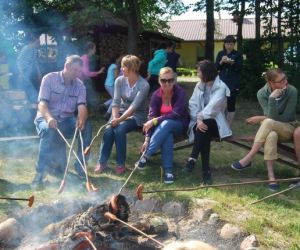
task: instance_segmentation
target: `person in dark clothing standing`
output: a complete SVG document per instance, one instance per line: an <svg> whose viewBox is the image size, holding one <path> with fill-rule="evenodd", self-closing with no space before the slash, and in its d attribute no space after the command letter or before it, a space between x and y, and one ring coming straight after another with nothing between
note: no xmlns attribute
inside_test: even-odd
<svg viewBox="0 0 300 250"><path fill-rule="evenodd" d="M230 96L227 100L227 120L230 126L233 121L235 113L235 108L236 98L239 92L240 84L240 76L243 64L243 59L241 54L237 51L234 48L236 40L232 35L227 35L224 40L224 49L218 53L215 64L219 72L219 76L222 81L227 85L231 92Z"/></svg>
<svg viewBox="0 0 300 250"><path fill-rule="evenodd" d="M182 66L182 62L179 54L175 52L175 44L173 42L169 41L167 45L167 47L171 48L171 51L167 52L167 62L165 66L168 67L172 68L175 74L177 72L176 68L179 66Z"/></svg>
<svg viewBox="0 0 300 250"><path fill-rule="evenodd" d="M160 69L164 67L167 61L167 53L171 51L171 50L170 46L169 48L166 43L162 43L158 46L157 50L155 50L153 59L148 63L147 74L147 78L145 79L149 82L150 86L150 89L149 94L151 95L154 91L160 87L158 79L158 77Z"/></svg>

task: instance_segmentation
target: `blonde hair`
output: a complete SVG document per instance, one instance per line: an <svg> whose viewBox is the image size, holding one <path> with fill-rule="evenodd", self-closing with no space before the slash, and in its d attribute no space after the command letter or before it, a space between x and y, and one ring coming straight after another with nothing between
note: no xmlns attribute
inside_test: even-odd
<svg viewBox="0 0 300 250"><path fill-rule="evenodd" d="M128 70L133 71L133 72L138 73L140 68L141 62L139 58L137 56L133 55L127 55L123 57L121 61L121 67L123 67L124 66L128 68Z"/></svg>
<svg viewBox="0 0 300 250"><path fill-rule="evenodd" d="M159 76L163 74L165 74L170 73L174 75L174 72L172 68L168 67L164 67L162 68L161 68L159 72Z"/></svg>
<svg viewBox="0 0 300 250"><path fill-rule="evenodd" d="M217 250L217 249L201 241L195 240L189 240L191 241L179 242L173 242L167 245L162 249L164 250Z"/></svg>

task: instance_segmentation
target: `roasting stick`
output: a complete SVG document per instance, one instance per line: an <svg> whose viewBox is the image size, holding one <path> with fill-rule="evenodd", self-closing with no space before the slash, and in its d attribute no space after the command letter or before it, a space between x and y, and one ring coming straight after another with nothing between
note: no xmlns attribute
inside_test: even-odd
<svg viewBox="0 0 300 250"><path fill-rule="evenodd" d="M90 145L88 146L84 149L84 153L85 155L88 154L94 141L99 135L102 129L107 126L111 124L109 123L111 122L107 123L101 126L98 130L96 134L92 139Z"/></svg>
<svg viewBox="0 0 300 250"><path fill-rule="evenodd" d="M24 201L28 201L28 205L30 208L33 204L34 200L34 196L33 195L28 198L21 198L5 197L0 197L1 201L2 199L7 200L17 200Z"/></svg>
<svg viewBox="0 0 300 250"><path fill-rule="evenodd" d="M146 234L140 230L133 226L118 218L113 214L109 212L107 212L103 215L108 219L109 219L113 221L118 221L123 224L127 226L137 232L141 234L147 238L153 241L162 247L165 247L165 245L152 237Z"/></svg>
<svg viewBox="0 0 300 250"><path fill-rule="evenodd" d="M88 181L88 179L87 175L87 171L86 169L81 162L79 158L74 150L72 150L74 156L75 156L84 172L87 178ZM91 189L91 187L93 191L97 191L98 190L94 185L89 183L90 182L87 182L86 185L88 191L92 190ZM60 135L65 142L68 147L70 148L71 146L66 139L60 130L57 127L57 130ZM84 160L84 157L83 158Z"/></svg>
<svg viewBox="0 0 300 250"><path fill-rule="evenodd" d="M298 188L300 187L299 183L298 185L293 186L289 188L283 190L279 192L277 192L275 193L262 198L254 202L250 203L250 205L256 204L267 199L278 195L292 190L293 189Z"/></svg>
<svg viewBox="0 0 300 250"><path fill-rule="evenodd" d="M127 184L129 180L137 168L137 166L135 166L130 174L120 189L118 193L118 196L120 194L123 189ZM143 153L141 157L145 154Z"/></svg>
<svg viewBox="0 0 300 250"><path fill-rule="evenodd" d="M83 165L85 170L86 176L86 180L88 184L89 182L87 171L87 168L84 155L83 143L82 132L80 131L79 130L79 134L81 146L82 151Z"/></svg>
<svg viewBox="0 0 300 250"><path fill-rule="evenodd" d="M134 168L124 183L120 189L118 193L118 196L120 194L123 189L127 184L129 180L135 171L137 167L135 166Z"/></svg>
<svg viewBox="0 0 300 250"><path fill-rule="evenodd" d="M84 236L85 238L90 244L94 250L98 250L97 249L90 239L86 236Z"/></svg>
<svg viewBox="0 0 300 250"><path fill-rule="evenodd" d="M71 153L73 149L74 144L78 130L78 128L76 127L73 138L71 143L70 150L69 150L67 162L63 178L61 182L61 184L59 188L58 193L59 193L63 192L66 182L66 178L68 170L70 159Z"/></svg>
<svg viewBox="0 0 300 250"><path fill-rule="evenodd" d="M78 161L81 167L86 174L86 171L77 154L73 149L72 152L75 157ZM65 142L68 147L70 148L71 146L64 136L61 131L57 128L57 130L61 137Z"/></svg>
<svg viewBox="0 0 300 250"><path fill-rule="evenodd" d="M82 133L80 129L79 131L79 135L81 144L82 154L83 161L83 165L85 169L86 179L86 187L88 191L91 191L92 188L92 191L96 191L99 189L95 187L89 180L88 176L86 163L85 158L83 146L83 142Z"/></svg>
<svg viewBox="0 0 300 250"><path fill-rule="evenodd" d="M261 180L244 182L232 183L219 184L202 186L198 186L190 188L183 188L171 189L151 190L147 191L143 191L144 188L142 184L138 185L137 189L136 187L136 192L137 198L142 199L142 194L150 193L167 192L186 191L192 191L201 189L212 188L229 187L247 185L254 184L258 184L274 182L284 182L295 181L300 180L300 177L294 177L296 178L291 178L272 180L274 181L266 180Z"/></svg>

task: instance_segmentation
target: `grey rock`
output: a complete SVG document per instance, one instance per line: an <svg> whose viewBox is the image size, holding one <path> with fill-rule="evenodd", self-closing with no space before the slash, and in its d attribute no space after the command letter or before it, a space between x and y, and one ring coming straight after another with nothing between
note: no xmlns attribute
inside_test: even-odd
<svg viewBox="0 0 300 250"><path fill-rule="evenodd" d="M158 206L158 202L159 201L150 199L151 200L137 200L134 206L134 210L139 210L143 212L160 212L160 207Z"/></svg>
<svg viewBox="0 0 300 250"><path fill-rule="evenodd" d="M192 213L193 213L193 217L200 221L207 221L212 213L213 213L213 210L211 209L194 209Z"/></svg>
<svg viewBox="0 0 300 250"><path fill-rule="evenodd" d="M250 235L246 237L243 241L240 246L240 250L248 250L257 249L257 248L259 245L258 241L255 235Z"/></svg>
<svg viewBox="0 0 300 250"><path fill-rule="evenodd" d="M155 218L151 218L149 222L150 222L150 232L148 233L155 234L160 234L167 233L169 228L167 222L161 217L153 217Z"/></svg>
<svg viewBox="0 0 300 250"><path fill-rule="evenodd" d="M220 220L220 216L216 213L212 213L209 218L208 223L212 225L216 225Z"/></svg>
<svg viewBox="0 0 300 250"><path fill-rule="evenodd" d="M183 216L185 213L184 205L180 202L176 202L172 201L173 202L169 202L163 205L162 210L162 212L170 217L174 218L176 217Z"/></svg>
<svg viewBox="0 0 300 250"><path fill-rule="evenodd" d="M243 235L243 231L238 227L234 225L227 223L222 227L222 228L220 232L220 236L224 239L233 239L234 237L238 237L242 235Z"/></svg>
<svg viewBox="0 0 300 250"><path fill-rule="evenodd" d="M20 241L24 236L25 234L24 229L23 229L21 224L14 218L10 218L4 221L5 222L0 223L0 241L2 244L3 245L7 247L14 247L18 245Z"/></svg>

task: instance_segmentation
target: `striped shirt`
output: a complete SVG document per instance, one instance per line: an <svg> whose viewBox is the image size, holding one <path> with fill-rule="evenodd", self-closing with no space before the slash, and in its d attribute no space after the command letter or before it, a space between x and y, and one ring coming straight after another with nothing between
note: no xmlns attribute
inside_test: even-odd
<svg viewBox="0 0 300 250"><path fill-rule="evenodd" d="M123 114L129 107L133 108L135 112L132 116L135 120L138 126L142 126L147 119L147 97L149 90L149 84L145 79L140 76L134 86L130 87L127 77L121 76L116 79L115 83L114 92L114 96L112 104L112 107L117 107L120 109L120 113Z"/></svg>
<svg viewBox="0 0 300 250"><path fill-rule="evenodd" d="M53 72L48 74L43 77L38 98L38 102L43 101L47 103L49 111L53 117L59 121L63 120L74 115L77 110L77 105L86 105L86 90L84 85L81 80L77 79L73 80L70 84L65 84L62 74L62 71L58 72ZM38 111L37 118L42 116Z"/></svg>
<svg viewBox="0 0 300 250"><path fill-rule="evenodd" d="M31 75L36 67L38 67L38 52L36 48L32 48L28 45L27 45L23 47L18 56L16 61L18 69L21 74L27 75Z"/></svg>

